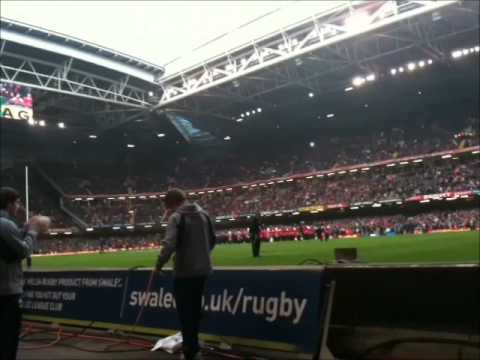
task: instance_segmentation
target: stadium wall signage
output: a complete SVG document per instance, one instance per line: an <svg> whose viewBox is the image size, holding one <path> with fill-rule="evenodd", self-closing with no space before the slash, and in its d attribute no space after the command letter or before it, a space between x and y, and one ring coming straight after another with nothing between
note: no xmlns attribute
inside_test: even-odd
<svg viewBox="0 0 480 360"><path fill-rule="evenodd" d="M33 110L22 106L10 105L2 105L1 108L1 117L4 118L16 120L23 120L27 121L31 119L33 119Z"/></svg>
<svg viewBox="0 0 480 360"><path fill-rule="evenodd" d="M201 331L205 340L226 339L231 343L308 354L314 354L320 332L324 293L324 270L291 269L287 270L246 270L216 270L209 280L207 292L203 299L204 315ZM134 271L78 271L26 272L25 291L22 305L27 319L84 324L94 321L94 327L115 328L122 327L131 331L135 324L137 330L168 335L178 331L179 325L175 308L171 271L156 276L149 287L150 271ZM141 312L140 321L134 323ZM309 284L304 287L297 284Z"/></svg>

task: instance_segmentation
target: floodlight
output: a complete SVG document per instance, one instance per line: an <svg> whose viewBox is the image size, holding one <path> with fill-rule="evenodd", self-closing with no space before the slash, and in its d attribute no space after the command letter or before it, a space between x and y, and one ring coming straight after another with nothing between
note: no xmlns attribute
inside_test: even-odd
<svg viewBox="0 0 480 360"><path fill-rule="evenodd" d="M421 60L423 61L421 61L418 63L419 67L423 68L425 65L425 61Z"/></svg>
<svg viewBox="0 0 480 360"><path fill-rule="evenodd" d="M314 93L312 92L311 92L307 95L311 98L315 97L314 96Z"/></svg>
<svg viewBox="0 0 480 360"><path fill-rule="evenodd" d="M397 71L398 70L394 68L390 70L391 75L396 75Z"/></svg>
<svg viewBox="0 0 480 360"><path fill-rule="evenodd" d="M356 77L352 80L352 84L357 87L361 86L362 85L365 83L365 79L362 77Z"/></svg>
<svg viewBox="0 0 480 360"><path fill-rule="evenodd" d="M39 120L41 121L38 121L39 126L44 127L46 126L46 122L43 120Z"/></svg>
<svg viewBox="0 0 480 360"><path fill-rule="evenodd" d="M410 71L412 71L416 69L416 64L412 62L407 65L407 69Z"/></svg>
<svg viewBox="0 0 480 360"><path fill-rule="evenodd" d="M370 82L375 81L376 76L374 75L376 74L369 74L366 78L366 80Z"/></svg>
<svg viewBox="0 0 480 360"><path fill-rule="evenodd" d="M65 128L65 124L63 122L59 122L58 125L59 128L64 129Z"/></svg>

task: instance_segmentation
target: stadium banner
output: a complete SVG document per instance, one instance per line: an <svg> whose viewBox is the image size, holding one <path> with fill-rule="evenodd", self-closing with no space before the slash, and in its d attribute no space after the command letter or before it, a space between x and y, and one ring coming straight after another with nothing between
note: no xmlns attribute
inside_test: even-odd
<svg viewBox="0 0 480 360"><path fill-rule="evenodd" d="M259 347L275 350L292 351L308 354L314 353L320 333L325 284L324 271L315 269L261 270L216 270L208 280L207 291L203 299L204 316L201 327L202 336L206 339L220 337L234 344ZM64 320L79 320L107 324L129 325L128 327L154 328L166 335L179 331L179 324L175 308L172 271L157 274L150 283L151 272L146 270L131 271L48 271L42 272L26 271L25 276L25 289L22 306L27 319L36 320L47 319L60 323Z"/></svg>
<svg viewBox="0 0 480 360"><path fill-rule="evenodd" d="M31 93L29 88L23 87L15 84L7 83L0 83L0 117L15 120L33 120L33 102Z"/></svg>

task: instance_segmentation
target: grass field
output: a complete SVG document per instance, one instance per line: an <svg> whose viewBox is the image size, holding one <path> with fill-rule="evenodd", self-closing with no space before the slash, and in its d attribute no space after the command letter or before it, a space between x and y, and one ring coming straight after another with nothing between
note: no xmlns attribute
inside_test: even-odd
<svg viewBox="0 0 480 360"><path fill-rule="evenodd" d="M315 259L321 262L332 262L334 258L333 254L334 248L345 247L356 247L361 261L371 263L415 263L419 264L434 263L478 263L480 256L480 232L465 232L463 233L448 233L421 235L334 240L327 243L313 240L299 241L288 241L262 244L261 257L256 259L251 256L250 244L219 245L214 249L213 258L214 266L260 266L283 265L296 265L306 259ZM158 250L147 250L145 251L130 251L101 254L91 254L35 257L33 264L33 269L72 269L129 268L135 266L151 267L155 262Z"/></svg>

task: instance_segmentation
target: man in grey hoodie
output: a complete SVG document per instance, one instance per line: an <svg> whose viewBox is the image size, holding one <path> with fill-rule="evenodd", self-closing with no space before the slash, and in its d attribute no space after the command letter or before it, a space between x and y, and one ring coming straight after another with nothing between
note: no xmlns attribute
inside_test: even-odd
<svg viewBox="0 0 480 360"><path fill-rule="evenodd" d="M212 222L208 214L197 204L187 202L184 192L178 189L168 190L164 200L167 211L168 221L165 237L161 242L162 247L155 268L159 272L174 252L176 253L174 261L174 292L177 310L179 316L183 340L183 352L186 360L199 359L199 349L198 336L201 313L202 297L207 277L212 271L210 254L215 245L216 239Z"/></svg>
<svg viewBox="0 0 480 360"><path fill-rule="evenodd" d="M18 228L14 220L17 212L21 206L19 193L14 189L3 186L0 190L0 360L15 360L18 345L18 341L21 325L21 319L20 298L23 291L23 281L22 260L30 256L34 242L38 233L48 231L49 219L45 217L33 217L26 225L23 231Z"/></svg>

